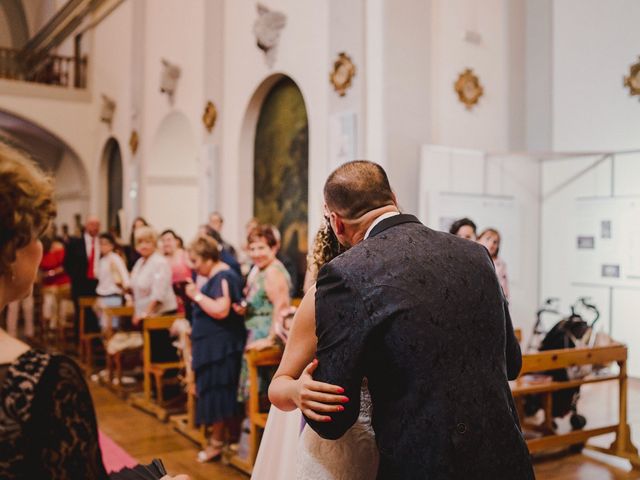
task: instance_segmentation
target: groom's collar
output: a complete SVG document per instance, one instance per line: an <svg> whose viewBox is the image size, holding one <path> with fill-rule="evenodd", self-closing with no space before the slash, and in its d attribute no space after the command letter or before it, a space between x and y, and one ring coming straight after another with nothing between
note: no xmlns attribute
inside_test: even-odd
<svg viewBox="0 0 640 480"><path fill-rule="evenodd" d="M401 213L398 211L390 211L392 212L387 212L382 214L375 219L368 228L364 236L365 241L368 237L369 237L372 231L379 223L388 218L399 215Z"/></svg>
<svg viewBox="0 0 640 480"><path fill-rule="evenodd" d="M407 223L421 223L414 215L406 214L398 214L389 217L382 220L373 227L366 238L371 238L388 229L400 224Z"/></svg>

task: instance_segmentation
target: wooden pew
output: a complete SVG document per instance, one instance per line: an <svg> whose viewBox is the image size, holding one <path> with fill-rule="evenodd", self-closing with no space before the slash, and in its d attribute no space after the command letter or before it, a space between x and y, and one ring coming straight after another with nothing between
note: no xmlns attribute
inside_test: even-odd
<svg viewBox="0 0 640 480"><path fill-rule="evenodd" d="M79 310L78 315L79 320L78 335L79 358L82 365L88 373L91 373L93 366L93 343L102 337L102 332L87 332L86 325L86 311L95 307L97 301L97 297L91 296L78 297L78 306Z"/></svg>
<svg viewBox="0 0 640 480"><path fill-rule="evenodd" d="M179 379L175 377L172 382L168 382L165 378L165 374L172 370L178 370L184 368L184 363L181 359L173 362L152 362L152 355L151 332L161 330L169 330L173 322L180 316L174 315L165 315L167 316L148 317L143 320L143 372L144 376L143 383L143 391L142 395L136 395L131 397L131 404L150 414L154 415L160 420L164 422L168 419L170 411L163 395L164 387L170 383L175 384L179 383ZM155 400L152 396L152 380L155 385L156 396ZM178 406L177 411L183 411L182 406Z"/></svg>
<svg viewBox="0 0 640 480"><path fill-rule="evenodd" d="M631 440L627 414L627 347L621 343L608 346L600 347L553 350L523 355L523 365L520 378L511 383L511 390L517 405L521 422L525 428L523 409L523 399L524 395L539 394L544 396L545 421L540 430L547 435L528 440L527 444L531 453L585 443L589 438L615 432L615 440L607 449L586 444L586 447L604 453L624 458L630 461L634 469L640 469L640 458L637 450ZM619 385L619 418L615 424L558 434L552 433L552 394L557 391L605 381L617 381ZM542 383L527 383L523 376L530 373L535 373L581 365L604 365L615 361L619 367L619 374L592 375L579 379L562 382L550 381Z"/></svg>
<svg viewBox="0 0 640 480"><path fill-rule="evenodd" d="M72 319L74 314L73 309L66 310L62 316L61 314L64 309L62 304L72 305L71 289L69 285L52 285L50 286L42 286L38 293L34 287L34 299L39 299L39 303L40 309L33 309L40 312L37 317L41 319L41 325L40 340L44 348L53 344L59 351L65 351L67 346L71 344L71 340L75 335L75 331L74 324ZM56 323L53 329L49 323L52 320L44 317L42 308L43 300L46 295L50 295L54 297L57 311L55 313Z"/></svg>
<svg viewBox="0 0 640 480"><path fill-rule="evenodd" d="M103 384L123 398L128 394L130 389L124 388L122 384L123 370L123 360L126 355L138 354L142 349L138 348L127 349L111 354L106 350L109 340L120 330L119 326L115 331L112 325L112 317L120 317L122 325L122 317L134 317L134 310L133 306L123 306L121 307L110 307L103 309L103 313L106 317L106 322L105 329L102 334L106 358L107 379Z"/></svg>
<svg viewBox="0 0 640 480"><path fill-rule="evenodd" d="M279 347L273 347L261 351L251 350L245 353L249 374L249 380L250 384L248 406L248 416L250 424L249 445L248 458L243 458L235 454L225 459L228 463L248 474L251 475L258 451L261 435L266 425L268 414L260 411L259 384L258 368L278 366L282 358L283 350Z"/></svg>
<svg viewBox="0 0 640 480"><path fill-rule="evenodd" d="M207 447L208 441L207 437L206 426L202 425L199 427L196 426L196 408L195 381L195 375L192 366L192 355L190 334L186 332L181 332L180 336L180 340L184 347L182 354L182 359L184 363L185 373L185 387L187 398L186 412L183 414L171 415L170 420L174 425L174 429L188 438L204 449Z"/></svg>

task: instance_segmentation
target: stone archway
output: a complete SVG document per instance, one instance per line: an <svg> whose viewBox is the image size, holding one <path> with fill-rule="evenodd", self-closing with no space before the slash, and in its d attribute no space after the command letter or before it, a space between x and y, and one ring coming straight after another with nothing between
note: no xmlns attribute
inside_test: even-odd
<svg viewBox="0 0 640 480"><path fill-rule="evenodd" d="M308 224L309 134L307 111L302 93L294 81L286 76L282 76L269 90L261 105L255 129L253 177L253 213L260 221L275 225L280 229L282 236L282 253L295 267L297 275L292 275L296 294L301 294L306 266L306 256L308 249Z"/></svg>
<svg viewBox="0 0 640 480"><path fill-rule="evenodd" d="M168 228L172 228L185 239L190 239L197 231L199 212L199 163L198 150L192 125L186 115L175 110L167 115L156 130L148 156L143 166L143 192L142 215L159 231Z"/></svg>
<svg viewBox="0 0 640 480"><path fill-rule="evenodd" d="M10 144L28 153L43 169L51 174L55 180L55 194L58 212L56 222L60 226L67 224L71 233L78 233L81 221L89 212L89 177L83 163L72 147L51 132L32 121L9 112L0 110L0 140Z"/></svg>
<svg viewBox="0 0 640 480"><path fill-rule="evenodd" d="M123 197L124 183L122 157L119 143L115 138L111 137L106 141L102 154L102 163L101 172L103 173L101 181L103 182L102 188L105 194L103 196L105 203L103 211L106 212L105 218L106 222L105 226L108 231L115 232L118 237L122 236L121 214L123 207Z"/></svg>

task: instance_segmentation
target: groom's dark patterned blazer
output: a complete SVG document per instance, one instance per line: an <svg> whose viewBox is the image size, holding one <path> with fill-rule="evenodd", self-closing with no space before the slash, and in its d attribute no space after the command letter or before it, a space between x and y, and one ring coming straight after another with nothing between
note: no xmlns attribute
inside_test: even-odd
<svg viewBox="0 0 640 480"><path fill-rule="evenodd" d="M534 478L529 454L520 429L517 415L507 380L516 378L521 367L521 354L508 311L492 262L485 248L473 242L426 228L412 215L396 215L377 224L368 238L324 266L319 272L316 297L316 331L318 339L316 380L343 386L349 399L345 411L333 414L331 423L307 422L323 438L336 439L343 435L358 418L361 378L367 377L373 403L372 422L380 455L379 479L482 480L514 480Z"/></svg>

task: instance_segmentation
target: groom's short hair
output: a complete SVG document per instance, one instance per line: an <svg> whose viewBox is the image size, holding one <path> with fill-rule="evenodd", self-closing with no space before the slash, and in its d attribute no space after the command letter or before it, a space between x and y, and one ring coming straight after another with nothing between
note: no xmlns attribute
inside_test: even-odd
<svg viewBox="0 0 640 480"><path fill-rule="evenodd" d="M343 164L330 174L324 186L324 194L325 202L331 211L335 211L346 219L356 219L368 212L375 209L395 204L395 198L390 186L387 174L381 166L373 162L362 160L357 160Z"/></svg>

